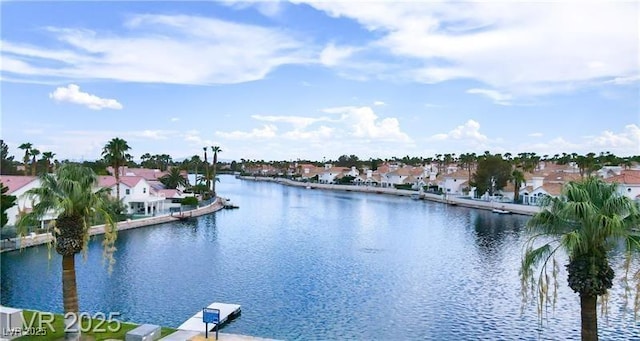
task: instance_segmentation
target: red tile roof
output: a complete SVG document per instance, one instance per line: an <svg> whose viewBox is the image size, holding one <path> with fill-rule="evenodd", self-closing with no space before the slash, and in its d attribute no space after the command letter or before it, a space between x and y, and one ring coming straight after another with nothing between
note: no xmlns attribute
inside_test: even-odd
<svg viewBox="0 0 640 341"><path fill-rule="evenodd" d="M38 178L35 176L21 176L5 175L0 176L0 182L5 186L9 188L7 194L10 194L25 186Z"/></svg>
<svg viewBox="0 0 640 341"><path fill-rule="evenodd" d="M120 176L120 183L127 186L131 188L135 187L138 183L144 179L140 176ZM114 176L98 176L98 185L101 187L112 187L116 185L116 180Z"/></svg>
<svg viewBox="0 0 640 341"><path fill-rule="evenodd" d="M625 173L605 179L606 182L630 185L640 185L640 175L635 175L634 173L624 172Z"/></svg>
<svg viewBox="0 0 640 341"><path fill-rule="evenodd" d="M115 186L116 182L115 177L113 176L98 176L98 186L104 188L109 188Z"/></svg>
<svg viewBox="0 0 640 341"><path fill-rule="evenodd" d="M127 174L133 174L134 176L138 176L143 178L147 180L154 180L158 179L168 173L164 172L157 169L133 168L124 167L121 171L124 177ZM106 168L109 173L114 174L113 168L110 166Z"/></svg>

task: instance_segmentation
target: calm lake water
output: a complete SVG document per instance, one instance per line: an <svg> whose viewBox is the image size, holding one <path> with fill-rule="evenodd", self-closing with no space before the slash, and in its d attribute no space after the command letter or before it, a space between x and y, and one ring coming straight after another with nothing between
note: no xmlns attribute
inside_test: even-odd
<svg viewBox="0 0 640 341"><path fill-rule="evenodd" d="M278 184L235 180L232 176L222 176L217 191L240 205L240 209L223 211L189 222L173 223L120 232L117 243L116 264L111 277L102 266L99 238L90 245L86 262L76 262L81 312L120 312L123 320L176 327L202 308L215 301L242 304L242 315L222 330L227 332L290 340L372 340L578 340L580 332L579 299L566 285L566 274L561 273L558 303L540 332L535 305L528 305L522 313L518 271L524 237L522 231L528 217L495 215L489 212L389 196L286 187ZM54 254L50 262L46 246L1 254L1 304L9 306L62 312L60 257ZM616 282L609 304L609 320L600 319L601 339L640 339L640 325L633 320L633 312L623 313L620 284Z"/></svg>

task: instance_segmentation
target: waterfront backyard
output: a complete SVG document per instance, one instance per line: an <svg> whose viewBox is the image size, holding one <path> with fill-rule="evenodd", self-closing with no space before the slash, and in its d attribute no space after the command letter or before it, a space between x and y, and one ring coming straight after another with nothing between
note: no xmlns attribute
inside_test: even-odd
<svg viewBox="0 0 640 341"><path fill-rule="evenodd" d="M225 332L289 340L294 339L394 339L537 340L580 339L579 298L566 285L566 273L560 272L558 301L554 311L550 306L547 319L539 330L535 303L529 304L521 314L520 282L518 273L525 236L522 231L528 217L498 215L490 212L384 195L311 190L272 183L243 181L224 175L217 187L220 195L231 198L241 209L220 212L184 222L171 223L121 232L117 242L116 263L111 277L101 265L102 248L98 241L93 242L87 254L88 262L77 262L80 310L90 312L120 312L122 320L176 327L198 310L214 301L241 304L243 314L224 328ZM58 312L62 311L59 256L53 252L49 263L45 246L2 254L2 305ZM640 331L630 311L624 314L621 285L617 280L611 292L608 321L600 318L600 331L602 339L632 339L640 337ZM620 271L620 261L613 268Z"/></svg>

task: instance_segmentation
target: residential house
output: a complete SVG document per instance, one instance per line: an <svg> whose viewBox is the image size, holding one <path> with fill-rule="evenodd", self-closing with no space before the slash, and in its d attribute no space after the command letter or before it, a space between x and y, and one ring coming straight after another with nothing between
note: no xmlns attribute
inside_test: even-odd
<svg viewBox="0 0 640 341"><path fill-rule="evenodd" d="M40 186L40 181L38 177L34 176L1 175L0 178L1 183L8 188L7 195L12 195L16 197L15 205L7 209L6 211L8 219L7 225L14 226L21 214L23 214L31 212L34 203L32 199L24 194L29 190ZM55 215L52 214L44 217L42 221L43 227L45 222L54 219Z"/></svg>
<svg viewBox="0 0 640 341"><path fill-rule="evenodd" d="M128 214L134 214L153 215L166 210L164 205L165 199L163 194L154 189L146 179L140 176L121 176L119 185L120 191L120 199L126 207ZM116 195L116 190L117 184L114 176L99 176L98 180L100 188L110 188L112 197Z"/></svg>
<svg viewBox="0 0 640 341"><path fill-rule="evenodd" d="M520 198L522 199L522 203L526 205L538 205L543 197L548 196L560 196L564 183L545 183L535 189L531 186L526 186L520 190Z"/></svg>
<svg viewBox="0 0 640 341"><path fill-rule="evenodd" d="M469 187L468 178L468 172L463 170L459 170L448 174L444 174L442 177L443 181L441 182L440 187L442 191L448 194L455 195L460 195L464 194L462 189Z"/></svg>
<svg viewBox="0 0 640 341"><path fill-rule="evenodd" d="M327 184L334 183L337 178L344 176L344 172L349 169L346 167L335 167L330 164L325 164L324 169L322 172L318 174L318 182Z"/></svg>
<svg viewBox="0 0 640 341"><path fill-rule="evenodd" d="M623 170L619 175L613 176L603 180L609 183L614 183L618 184L618 192L623 195L628 197L633 200L640 200L640 170Z"/></svg>

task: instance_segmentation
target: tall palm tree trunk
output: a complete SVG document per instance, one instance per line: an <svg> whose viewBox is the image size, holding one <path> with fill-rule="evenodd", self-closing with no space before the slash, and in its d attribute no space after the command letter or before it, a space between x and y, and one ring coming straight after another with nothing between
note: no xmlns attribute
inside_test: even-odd
<svg viewBox="0 0 640 341"><path fill-rule="evenodd" d="M213 165L212 187L212 193L214 198L216 196L216 192L215 188L216 186L217 160L217 152L214 152Z"/></svg>
<svg viewBox="0 0 640 341"><path fill-rule="evenodd" d="M596 307L597 297L585 294L580 294L581 310L581 337L582 341L598 341L597 311Z"/></svg>
<svg viewBox="0 0 640 341"><path fill-rule="evenodd" d="M75 254L65 255L62 258L62 276L63 302L65 315L72 312L75 316L65 319L65 340L78 340L80 336L79 325L80 327L78 312L79 311L75 268Z"/></svg>
<svg viewBox="0 0 640 341"><path fill-rule="evenodd" d="M116 188L116 192L117 200L120 201L120 181L119 166L116 166L115 172Z"/></svg>

